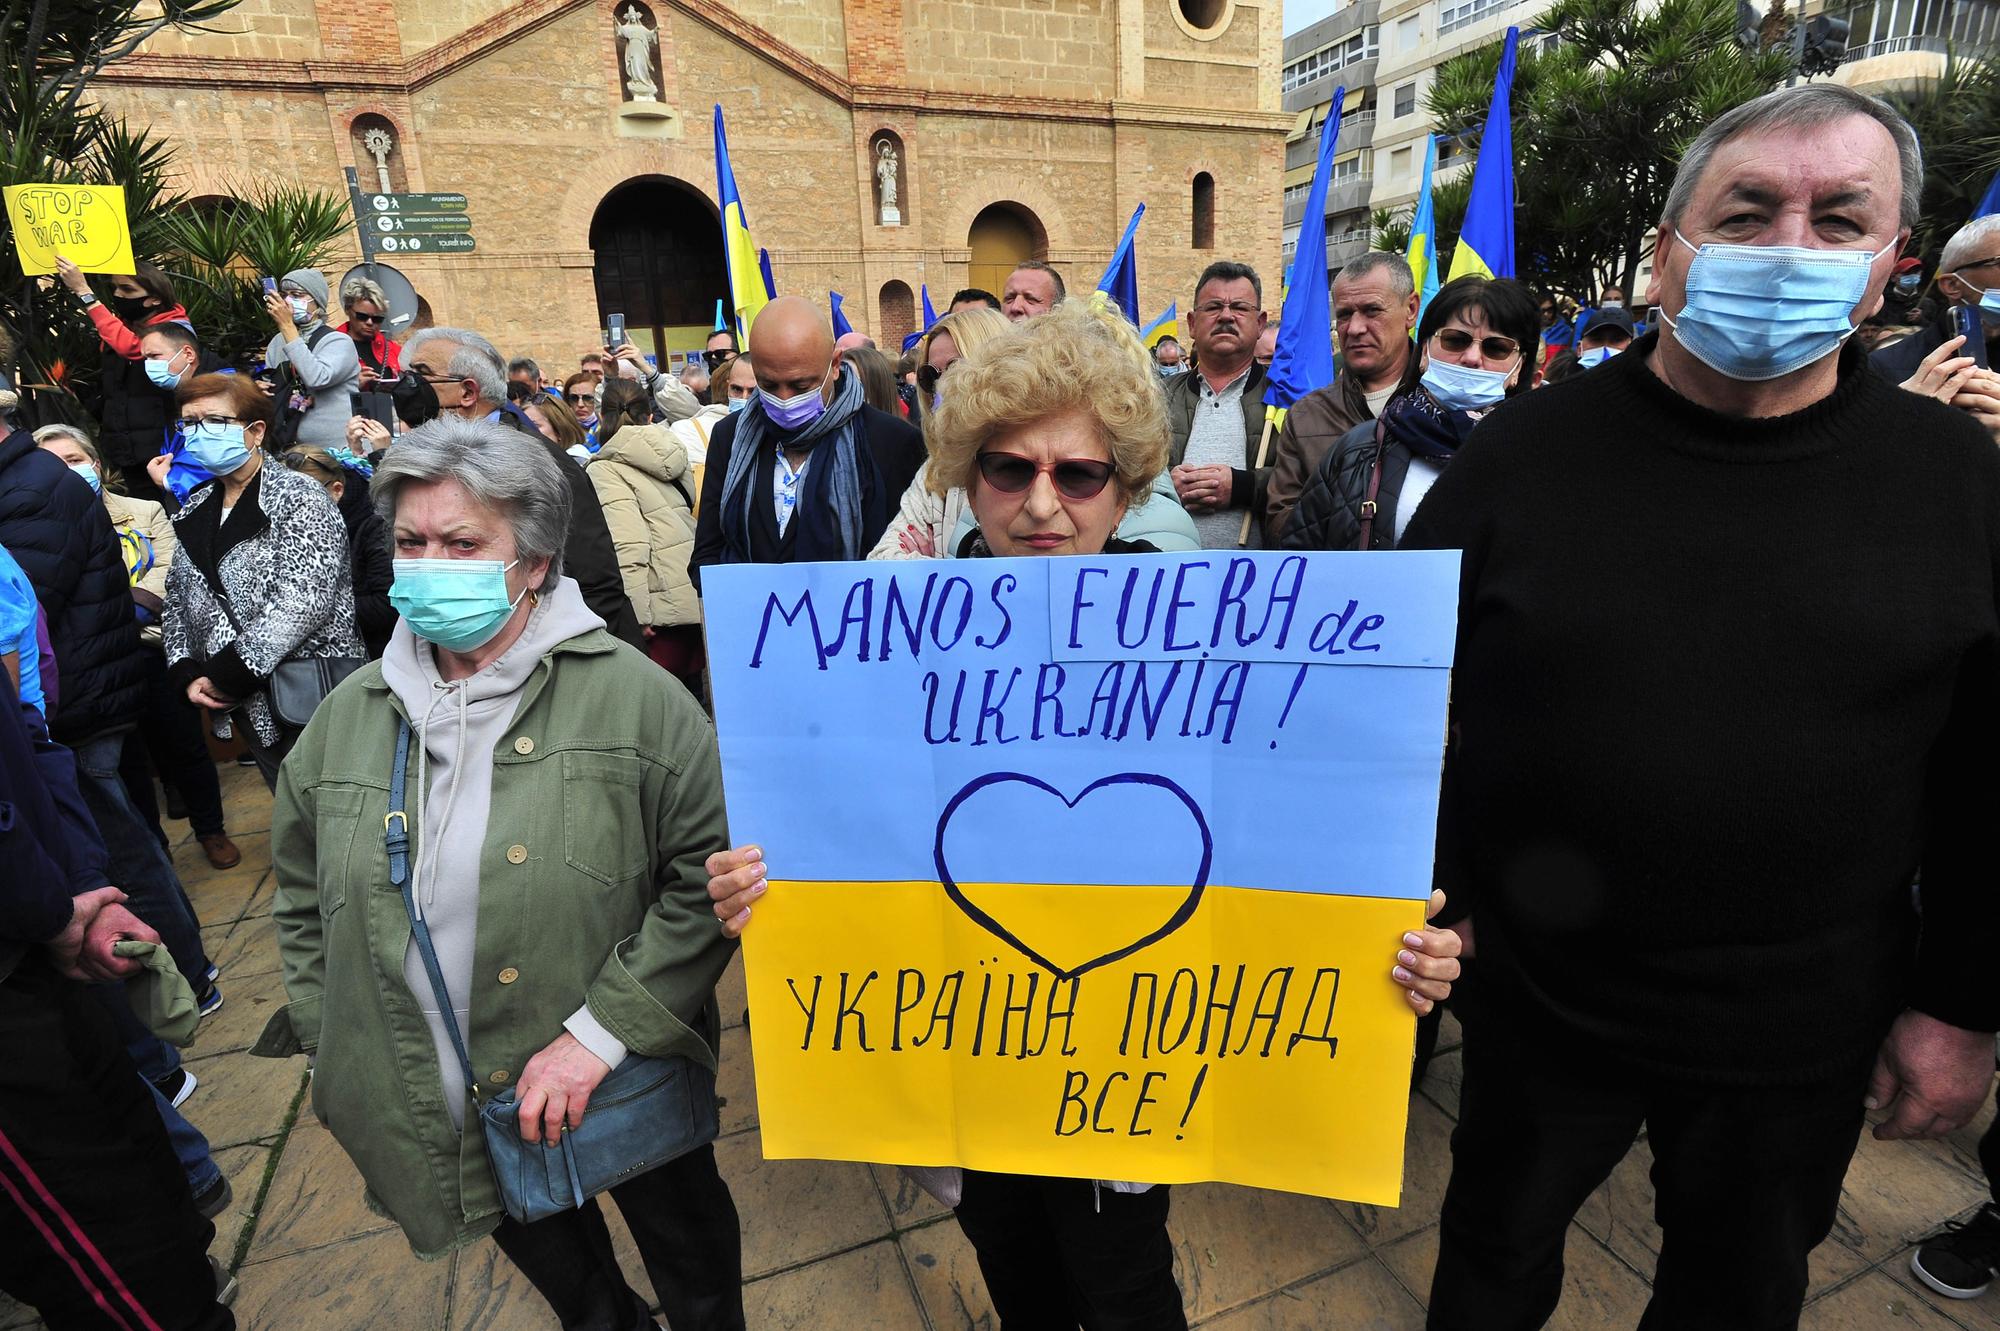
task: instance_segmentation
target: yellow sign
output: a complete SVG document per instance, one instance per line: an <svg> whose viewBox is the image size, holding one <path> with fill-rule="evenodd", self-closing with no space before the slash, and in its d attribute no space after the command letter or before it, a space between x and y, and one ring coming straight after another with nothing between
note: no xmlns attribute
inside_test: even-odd
<svg viewBox="0 0 2000 1331"><path fill-rule="evenodd" d="M124 192L120 186L46 184L5 187L5 207L24 274L54 274L57 256L67 258L84 272L130 276L135 270Z"/></svg>
<svg viewBox="0 0 2000 1331"><path fill-rule="evenodd" d="M949 900L939 883L774 882L743 942L765 1156L772 1158L837 1158L1165 1183L1217 1180L1394 1206L1399 1201L1414 1019L1389 971L1401 933L1422 926L1422 902L1208 886L1184 925L1121 959L1062 977L999 941ZM1157 929L1188 896L1188 887L963 884L966 896L999 910L1016 937L1062 950L1049 959L1066 971Z"/></svg>

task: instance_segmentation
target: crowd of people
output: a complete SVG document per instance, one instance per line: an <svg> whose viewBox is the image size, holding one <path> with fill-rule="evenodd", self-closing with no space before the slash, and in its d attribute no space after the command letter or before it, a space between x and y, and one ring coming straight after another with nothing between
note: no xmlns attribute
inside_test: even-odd
<svg viewBox="0 0 2000 1331"><path fill-rule="evenodd" d="M1337 377L1267 424L1271 294L1249 264L1212 262L1190 292L1186 336L1155 341L1033 260L994 293L966 289L898 362L791 295L667 373L628 343L590 351L563 377L462 327L385 337L382 288L299 269L273 284L265 372L223 373L157 268L93 283L61 267L104 342L99 422L11 430L0 455L0 852L22 867L0 899L0 1019L16 1071L0 1082L0 1285L56 1326L230 1327L228 1276L205 1253L230 1189L182 1108L196 1081L131 1000L164 971L197 1021L225 1000L161 821L184 816L215 869L236 865L210 741L239 747L273 792L274 916L287 1000L254 1052L312 1059L310 1103L420 1257L492 1236L567 1328L744 1325L738 1214L706 1142L611 1185L655 1295L626 1284L597 1201L528 1221L504 1212L479 1111L505 1091L523 1143L561 1142L611 1077L658 1059L697 1105L714 1096L718 978L769 887L756 829L727 825L703 652L702 572L718 564L1235 550L1462 550L1458 641L1429 926L1382 942L1382 960L1419 1018L1418 1078L1447 1000L1465 1026L1465 1077L1428 1316L1435 1330L1537 1328L1558 1306L1570 1220L1645 1130L1663 1240L1647 1328L1793 1327L1868 1111L1878 1137L1938 1138L1969 1122L1991 1095L2000 994L1982 962L2000 936L1980 820L2000 793L2000 374L2000 217L1976 220L1946 244L1930 310L1911 319L1905 264L1923 176L1915 135L1884 103L1830 84L1763 96L1715 120L1687 150L1663 213L1644 323L1614 287L1582 310L1512 279L1459 278L1425 300L1400 256L1362 255L1330 287ZM927 1170L957 1216L1004 1327L1180 1328L1166 1185ZM1997 1202L1918 1249L1915 1274L1947 1296L1976 1297L2000 1269L2000 1135L1981 1145Z"/></svg>

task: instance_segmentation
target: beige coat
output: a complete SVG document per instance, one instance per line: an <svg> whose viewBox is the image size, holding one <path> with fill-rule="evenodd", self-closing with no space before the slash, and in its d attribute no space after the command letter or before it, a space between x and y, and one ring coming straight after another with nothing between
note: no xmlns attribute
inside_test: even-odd
<svg viewBox="0 0 2000 1331"><path fill-rule="evenodd" d="M168 573L178 548L172 522L161 504L104 491L102 498L110 521L119 534L128 574L135 592L150 594L134 598L145 602L155 618L141 630L142 641L157 647L161 640L159 622L167 589Z"/></svg>
<svg viewBox="0 0 2000 1331"><path fill-rule="evenodd" d="M666 425L623 426L601 448L586 470L596 490L616 549L625 591L641 624L656 627L700 623L700 604L688 572L695 530L691 499L695 489L685 449Z"/></svg>

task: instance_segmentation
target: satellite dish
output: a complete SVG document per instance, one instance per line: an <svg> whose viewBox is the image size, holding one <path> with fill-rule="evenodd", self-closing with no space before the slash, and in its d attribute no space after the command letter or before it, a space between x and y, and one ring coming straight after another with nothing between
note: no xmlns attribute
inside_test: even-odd
<svg viewBox="0 0 2000 1331"><path fill-rule="evenodd" d="M378 261L357 265L344 274L336 292L350 280L359 277L369 278L381 286L388 300L383 331L392 338L399 338L410 330L419 311L419 298L410 280L390 265Z"/></svg>

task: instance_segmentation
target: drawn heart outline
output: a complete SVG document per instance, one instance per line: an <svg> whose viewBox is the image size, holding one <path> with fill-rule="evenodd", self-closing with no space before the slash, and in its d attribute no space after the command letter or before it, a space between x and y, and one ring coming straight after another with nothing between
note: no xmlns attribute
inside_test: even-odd
<svg viewBox="0 0 2000 1331"><path fill-rule="evenodd" d="M1094 780L1071 798L1056 787L1032 775L1015 772L995 772L973 779L952 796L938 818L934 848L934 865L940 883L951 900L967 917L1060 979L1074 979L1089 971L1128 956L1172 934L1191 918L1207 885L1213 857L1213 837L1202 810L1182 787L1162 775L1133 772L1118 773ZM1007 782L1022 783L1054 796L1072 810L1093 792L1104 787L1135 784L1160 788L1183 803L1201 837L1201 856L1187 896L1164 924L1129 944L1070 968L1061 967L1034 949L967 897L951 874L946 858L945 835L953 815L971 796L988 787Z"/></svg>

